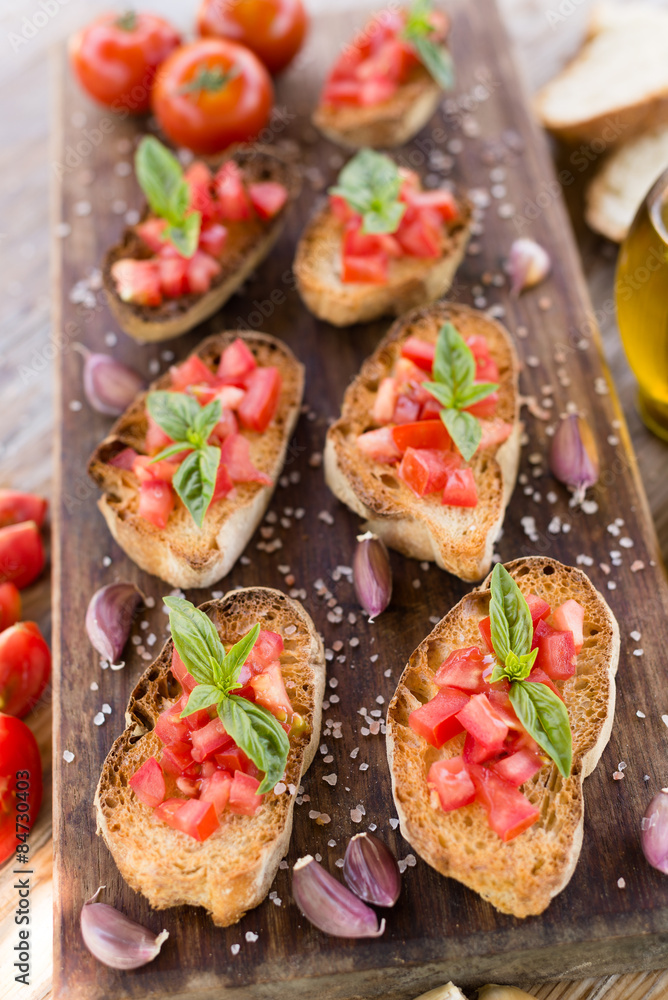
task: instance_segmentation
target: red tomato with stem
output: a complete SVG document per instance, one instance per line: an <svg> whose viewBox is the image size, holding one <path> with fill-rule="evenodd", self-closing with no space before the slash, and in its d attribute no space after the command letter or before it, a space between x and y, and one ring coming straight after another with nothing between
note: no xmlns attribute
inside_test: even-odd
<svg viewBox="0 0 668 1000"><path fill-rule="evenodd" d="M152 94L152 107L164 132L173 143L185 146L199 154L213 154L226 148L233 143L245 141L254 137L267 125L273 102L273 86L267 70L250 50L233 42L208 37L181 47L166 60L156 78Z"/></svg>
<svg viewBox="0 0 668 1000"><path fill-rule="evenodd" d="M290 63L302 46L308 25L308 19L301 0L203 0L198 12L197 23L199 34L227 39L243 44L253 51L272 74L278 73Z"/></svg>
<svg viewBox="0 0 668 1000"><path fill-rule="evenodd" d="M10 582L0 584L0 631L5 630L20 620L21 616L21 597L17 587Z"/></svg>
<svg viewBox="0 0 668 1000"><path fill-rule="evenodd" d="M7 489L0 489L0 527L2 527L27 521L33 521L41 528L45 518L48 505L46 500L33 494L19 492Z"/></svg>
<svg viewBox="0 0 668 1000"><path fill-rule="evenodd" d="M70 42L70 58L73 70L81 86L93 99L118 111L126 110L136 114L149 111L151 90L158 66L180 45L180 36L172 26L162 18L150 13L130 11L124 14L106 13L76 34Z"/></svg>
<svg viewBox="0 0 668 1000"><path fill-rule="evenodd" d="M27 521L22 523L0 528L0 582L13 582L18 589L26 587L38 577L44 566L45 556L39 529L35 522Z"/></svg>
<svg viewBox="0 0 668 1000"><path fill-rule="evenodd" d="M34 736L26 724L10 715L0 714L0 864L16 853L21 853L29 832L38 813L42 797L42 769L39 750Z"/></svg>
<svg viewBox="0 0 668 1000"><path fill-rule="evenodd" d="M51 673L51 653L37 625L33 622L22 622L5 629L0 635L0 711L16 716L22 717L36 704L48 681Z"/></svg>

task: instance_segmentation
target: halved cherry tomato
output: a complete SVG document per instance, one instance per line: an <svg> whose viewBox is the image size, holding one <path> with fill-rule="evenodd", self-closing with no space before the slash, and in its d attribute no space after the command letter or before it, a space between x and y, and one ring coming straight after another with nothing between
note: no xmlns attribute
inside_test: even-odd
<svg viewBox="0 0 668 1000"><path fill-rule="evenodd" d="M253 51L272 74L278 73L288 65L301 48L308 24L308 19L301 0L202 0L197 17L197 27L200 35L226 38L246 46Z"/></svg>
<svg viewBox="0 0 668 1000"><path fill-rule="evenodd" d="M19 590L25 588L37 578L44 568L45 556L40 532L36 523L31 520L0 528L0 583L12 581Z"/></svg>
<svg viewBox="0 0 668 1000"><path fill-rule="evenodd" d="M427 421L417 421L392 428L392 436L398 449L403 453L407 448L447 450L451 447L451 438L442 421L439 419Z"/></svg>
<svg viewBox="0 0 668 1000"><path fill-rule="evenodd" d="M0 635L0 711L22 718L37 702L51 676L51 652L35 622L22 622L5 629Z"/></svg>
<svg viewBox="0 0 668 1000"><path fill-rule="evenodd" d="M180 43L180 36L168 22L154 14L130 11L124 14L108 13L102 15L72 38L69 51L72 67L82 87L94 99L119 111L125 109L133 113L141 113L149 110L151 90L157 69Z"/></svg>
<svg viewBox="0 0 668 1000"><path fill-rule="evenodd" d="M288 198L288 191L282 184L271 181L248 184L248 194L252 205L259 218L265 221L275 217L284 206Z"/></svg>
<svg viewBox="0 0 668 1000"><path fill-rule="evenodd" d="M0 864L9 858L12 854L21 852L26 841L26 837L38 814L42 798L42 766L38 747L34 736L26 724L10 715L0 714Z"/></svg>
<svg viewBox="0 0 668 1000"><path fill-rule="evenodd" d="M21 619L21 608L22 604L19 590L14 583L7 582L0 584L0 632L12 626Z"/></svg>
<svg viewBox="0 0 668 1000"><path fill-rule="evenodd" d="M409 726L432 745L439 748L446 742L464 730L464 724L458 720L457 715L467 704L470 697L461 691L443 688L429 701L417 709L411 712L409 716Z"/></svg>
<svg viewBox="0 0 668 1000"><path fill-rule="evenodd" d="M449 473L442 497L442 504L461 507L477 507L478 499L477 489L473 472L469 466L461 469L455 469Z"/></svg>
<svg viewBox="0 0 668 1000"><path fill-rule="evenodd" d="M152 94L152 107L165 134L177 145L183 145L198 153L211 154L222 150L233 143L246 141L256 136L267 124L273 101L273 87L267 70L250 50L233 42L219 39L207 38L182 46L168 57L156 79Z"/></svg>
<svg viewBox="0 0 668 1000"><path fill-rule="evenodd" d="M114 281L118 295L124 301L147 306L159 306L162 301L159 264L158 260L139 260L124 258L114 262L111 267L111 276Z"/></svg>
<svg viewBox="0 0 668 1000"><path fill-rule="evenodd" d="M45 518L48 505L46 500L33 494L19 492L7 489L0 489L0 528L10 525L32 520L41 528Z"/></svg>
<svg viewBox="0 0 668 1000"><path fill-rule="evenodd" d="M439 798L441 807L445 812L457 809L474 801L476 794L476 788L469 774L466 764L460 755L454 758L438 760L432 764L428 773L427 781L429 786L435 788Z"/></svg>
<svg viewBox="0 0 668 1000"><path fill-rule="evenodd" d="M157 806L164 800L166 792L165 778L161 766L155 757L149 757L131 777L128 782L138 799L145 805L151 807Z"/></svg>
<svg viewBox="0 0 668 1000"><path fill-rule="evenodd" d="M159 529L165 529L169 516L175 505L174 493L170 484L159 480L149 480L141 483L140 490L138 510L139 515Z"/></svg>
<svg viewBox="0 0 668 1000"><path fill-rule="evenodd" d="M243 426L258 432L264 432L269 425L277 410L281 389L281 376L278 368L272 366L258 367L246 377L246 393L237 410L238 418Z"/></svg>

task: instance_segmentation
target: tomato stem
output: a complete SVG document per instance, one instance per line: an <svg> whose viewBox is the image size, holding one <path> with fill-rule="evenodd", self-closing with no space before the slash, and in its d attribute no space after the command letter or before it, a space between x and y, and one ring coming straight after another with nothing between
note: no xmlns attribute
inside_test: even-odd
<svg viewBox="0 0 668 1000"><path fill-rule="evenodd" d="M115 23L118 28L125 31L134 31L137 26L137 19L136 12L132 10L128 10L117 19Z"/></svg>
<svg viewBox="0 0 668 1000"><path fill-rule="evenodd" d="M199 94L203 91L214 92L218 92L225 88L229 83L239 75L240 71L237 66L232 66L229 70L223 71L219 66L212 69L205 67L201 68L193 79L179 88L179 93L189 93L194 92Z"/></svg>

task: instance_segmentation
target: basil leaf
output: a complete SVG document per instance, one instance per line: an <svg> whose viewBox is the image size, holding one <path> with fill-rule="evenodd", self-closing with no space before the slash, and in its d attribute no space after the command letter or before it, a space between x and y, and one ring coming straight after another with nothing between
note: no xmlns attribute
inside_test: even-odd
<svg viewBox="0 0 668 1000"><path fill-rule="evenodd" d="M441 329L437 340L433 370L436 380L448 386L452 391L456 406L459 394L464 390L468 390L473 383L475 375L475 362L472 352L452 323L448 322Z"/></svg>
<svg viewBox="0 0 668 1000"><path fill-rule="evenodd" d="M167 447L151 458L151 463L153 463L167 459L183 452L192 450L193 446L189 441L179 441Z"/></svg>
<svg viewBox="0 0 668 1000"><path fill-rule="evenodd" d="M353 210L362 215L363 225L363 232L384 233L392 233L396 231L406 208L405 204L398 200L401 184L401 177L396 164L387 156L370 149L362 149L348 162L339 174L337 185L329 189L329 193L343 197Z"/></svg>
<svg viewBox="0 0 668 1000"><path fill-rule="evenodd" d="M204 709L221 701L224 696L223 692L216 686L204 684L200 683L190 692L186 706L180 715L180 718L185 718L197 711Z"/></svg>
<svg viewBox="0 0 668 1000"><path fill-rule="evenodd" d="M394 202L384 205L380 210L370 210L363 215L363 223L361 231L364 234L377 234L394 233L398 228L406 208L405 204L398 202Z"/></svg>
<svg viewBox="0 0 668 1000"><path fill-rule="evenodd" d="M419 59L435 81L442 89L449 90L453 88L455 80L452 58L446 46L435 42L429 38L407 33L406 37L414 49Z"/></svg>
<svg viewBox="0 0 668 1000"><path fill-rule="evenodd" d="M524 675L519 678L523 680L529 676L532 670L538 654L538 649L537 647L524 654L520 655L519 659Z"/></svg>
<svg viewBox="0 0 668 1000"><path fill-rule="evenodd" d="M218 704L218 714L227 732L260 770L265 771L265 776L258 790L260 794L270 791L284 775L290 745L287 735L274 716L265 709L243 698L229 694Z"/></svg>
<svg viewBox="0 0 668 1000"><path fill-rule="evenodd" d="M222 407L220 399L214 399L208 404L200 409L192 425L192 431L200 440L200 447L206 443L212 431L221 418Z"/></svg>
<svg viewBox="0 0 668 1000"><path fill-rule="evenodd" d="M494 568L491 581L491 599L489 608L492 642L495 653L502 662L506 663L511 652L517 657L529 653L533 634L533 628L531 616L527 603L515 581L502 564L498 563Z"/></svg>
<svg viewBox="0 0 668 1000"><path fill-rule="evenodd" d="M166 230L164 238L170 242L184 258L191 258L194 254L198 247L201 224L201 214L195 210L184 217L179 225L170 225Z"/></svg>
<svg viewBox="0 0 668 1000"><path fill-rule="evenodd" d="M213 497L221 452L218 446L206 445L190 453L180 465L172 480L174 488L193 518L198 527L202 526L204 517Z"/></svg>
<svg viewBox="0 0 668 1000"><path fill-rule="evenodd" d="M443 383L433 382L425 382L421 385L442 404L446 408L452 408L454 404L454 396L451 387Z"/></svg>
<svg viewBox="0 0 668 1000"><path fill-rule="evenodd" d="M498 389L500 385L493 383L474 383L469 389L465 389L460 392L457 397L457 406L461 409L467 408L485 398Z"/></svg>
<svg viewBox="0 0 668 1000"><path fill-rule="evenodd" d="M160 427L175 441L187 440L189 430L201 410L199 403L193 397L183 393L163 391L156 391L149 393L146 404L148 412Z"/></svg>
<svg viewBox="0 0 668 1000"><path fill-rule="evenodd" d="M218 682L228 691L237 683L241 668L246 661L258 638L260 631L260 625L256 624L246 635L229 650L220 666L220 678Z"/></svg>
<svg viewBox="0 0 668 1000"><path fill-rule="evenodd" d="M179 655L187 669L199 683L209 685L214 684L214 664L221 664L227 655L221 642L216 628L207 615L197 609L185 599L170 596L163 598L163 602L169 609L169 621L173 641Z"/></svg>
<svg viewBox="0 0 668 1000"><path fill-rule="evenodd" d="M567 710L560 698L544 683L521 682L511 684L509 696L514 709L520 721L529 734L549 756L554 762L562 775L567 778L570 774L572 763L572 738Z"/></svg>
<svg viewBox="0 0 668 1000"><path fill-rule="evenodd" d="M489 679L489 683L493 684L501 680L507 679L507 675L504 667L497 663L494 667L491 675Z"/></svg>
<svg viewBox="0 0 668 1000"><path fill-rule="evenodd" d="M189 196L181 165L175 156L153 136L145 136L139 144L135 157L135 168L138 181L153 212L175 226L181 225Z"/></svg>
<svg viewBox="0 0 668 1000"><path fill-rule="evenodd" d="M455 445L465 460L469 461L478 449L482 436L482 431L479 421L471 414L453 408L441 410L441 418Z"/></svg>

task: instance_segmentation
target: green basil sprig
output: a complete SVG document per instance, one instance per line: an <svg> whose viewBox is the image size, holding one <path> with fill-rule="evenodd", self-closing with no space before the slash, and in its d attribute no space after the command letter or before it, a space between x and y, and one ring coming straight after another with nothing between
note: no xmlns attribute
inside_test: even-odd
<svg viewBox="0 0 668 1000"><path fill-rule="evenodd" d="M491 583L490 620L492 644L499 662L495 666L489 681L494 683L505 678L510 681L510 699L517 716L528 733L554 762L563 776L568 778L572 764L572 736L567 711L563 702L546 684L527 681L539 650L531 650L533 631L531 615L528 605L518 586L503 565L497 564L493 570Z"/></svg>
<svg viewBox="0 0 668 1000"><path fill-rule="evenodd" d="M339 174L336 185L329 189L329 193L342 197L353 210L363 216L362 232L375 234L394 233L398 228L406 209L406 204L398 200L402 181L397 166L392 159L371 149L361 149L345 166Z"/></svg>
<svg viewBox="0 0 668 1000"><path fill-rule="evenodd" d="M165 448L151 460L155 462L172 457L185 451L190 452L181 463L172 481L176 492L200 528L214 494L221 449L208 443L208 438L221 417L221 402L217 398L202 408L195 398L184 393L156 391L147 396L147 411L156 422L175 443Z"/></svg>
<svg viewBox="0 0 668 1000"><path fill-rule="evenodd" d="M189 210L189 189L179 160L154 136L145 136L139 144L135 157L135 168L138 181L154 214L168 222L162 238L173 245L181 255L187 258L192 257L198 246L201 223L201 213Z"/></svg>
<svg viewBox="0 0 668 1000"><path fill-rule="evenodd" d="M270 791L284 775L290 746L288 738L283 728L270 712L233 692L240 687L239 674L259 635L260 627L258 623L226 653L215 627L208 617L183 598L165 597L164 602L169 609L169 621L174 645L185 666L198 683L190 694L181 718L214 705L227 733L265 775L258 789L260 794Z"/></svg>
<svg viewBox="0 0 668 1000"><path fill-rule="evenodd" d="M441 329L437 340L433 373L435 381L423 383L423 387L442 404L441 418L455 445L465 460L469 461L476 451L483 436L479 420L465 409L483 399L498 389L498 383L474 383L476 367L472 352L452 323L446 322Z"/></svg>
<svg viewBox="0 0 668 1000"><path fill-rule="evenodd" d="M409 11L406 26L403 33L405 39L410 43L419 59L440 87L447 90L454 86L454 70L451 56L446 46L442 43L435 41L433 37L434 29L430 16L433 10L432 0L415 0Z"/></svg>

